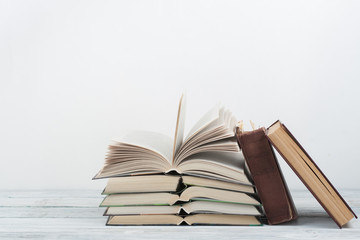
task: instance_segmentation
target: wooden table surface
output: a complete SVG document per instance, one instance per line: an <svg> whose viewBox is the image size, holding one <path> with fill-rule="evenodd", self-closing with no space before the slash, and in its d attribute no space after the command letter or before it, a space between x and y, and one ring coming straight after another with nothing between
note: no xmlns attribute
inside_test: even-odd
<svg viewBox="0 0 360 240"><path fill-rule="evenodd" d="M360 239L360 220L354 219L340 230L307 190L291 191L300 217L291 223L273 226L266 225L258 227L230 226L111 226L105 226L106 218L102 216L104 209L97 207L102 199L101 190L40 190L31 191L27 190L1 190L0 195L0 239L100 239L104 240L115 239L119 240L126 239L207 239L301 239ZM342 195L356 213L360 214L360 190L340 190Z"/></svg>

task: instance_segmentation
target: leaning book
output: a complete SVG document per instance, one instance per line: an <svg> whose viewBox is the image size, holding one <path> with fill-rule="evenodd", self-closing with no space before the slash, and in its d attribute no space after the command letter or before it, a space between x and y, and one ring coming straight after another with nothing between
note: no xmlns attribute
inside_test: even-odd
<svg viewBox="0 0 360 240"><path fill-rule="evenodd" d="M278 162L271 145L266 136L266 132L265 128L261 128L250 131L244 131L240 122L236 135L240 146L253 180L256 186L257 192L261 201L269 224L278 224L291 221L297 218L297 212L295 206Z"/></svg>
<svg viewBox="0 0 360 240"><path fill-rule="evenodd" d="M342 197L336 189L294 136L282 122L276 121L267 129L266 134L267 137L271 143L296 174L317 200L329 215L335 222L339 228L341 228L352 219L358 217Z"/></svg>

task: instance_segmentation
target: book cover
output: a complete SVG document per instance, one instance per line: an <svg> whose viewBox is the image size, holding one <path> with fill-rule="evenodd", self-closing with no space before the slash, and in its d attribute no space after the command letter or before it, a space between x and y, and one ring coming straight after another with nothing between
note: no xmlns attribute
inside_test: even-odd
<svg viewBox="0 0 360 240"><path fill-rule="evenodd" d="M280 121L277 121L267 129L266 135L271 143L288 164L325 210L340 228L354 217L357 218L356 214L352 210L332 184L328 179L293 135Z"/></svg>
<svg viewBox="0 0 360 240"><path fill-rule="evenodd" d="M248 166L266 215L269 224L278 224L290 221L297 217L297 212L283 176L279 165L273 150L266 136L264 127L251 131L244 132L240 131L237 132L237 137L239 145L242 150L245 159Z"/></svg>

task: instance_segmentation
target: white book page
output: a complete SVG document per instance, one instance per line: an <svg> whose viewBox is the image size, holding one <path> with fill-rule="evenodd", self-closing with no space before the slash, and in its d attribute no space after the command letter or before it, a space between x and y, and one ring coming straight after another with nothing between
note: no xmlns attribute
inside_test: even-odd
<svg viewBox="0 0 360 240"><path fill-rule="evenodd" d="M183 144L179 150L176 155L175 162L177 164L182 161L185 157L189 156L189 153L200 146L228 138L233 137L235 128L236 121L232 121L235 119L229 111L219 105L208 112L196 125L190 133L191 135L187 138L185 140Z"/></svg>
<svg viewBox="0 0 360 240"><path fill-rule="evenodd" d="M114 139L114 141L123 143L130 144L146 148L159 154L163 156L171 163L172 157L172 151L171 153L173 139L170 137L166 135L160 133L147 131L132 131L120 139Z"/></svg>
<svg viewBox="0 0 360 240"><path fill-rule="evenodd" d="M174 141L172 159L173 162L176 154L183 143L184 135L185 120L186 104L186 96L183 94L181 97L178 110L177 122L176 124Z"/></svg>
<svg viewBox="0 0 360 240"><path fill-rule="evenodd" d="M245 161L242 153L240 152L228 152L216 151L214 152L203 152L192 156L181 162L180 164L186 164L186 162L190 162L193 160L203 160L209 162L217 162L217 163L236 170L242 172L244 172L244 167Z"/></svg>
<svg viewBox="0 0 360 240"><path fill-rule="evenodd" d="M196 154L203 152L217 151L224 152L239 152L239 147L237 142L235 138L226 138L228 139L223 139L218 141L210 142L206 144L192 148L190 148L186 151L182 152L181 156L179 156L179 159L185 159L190 156Z"/></svg>
<svg viewBox="0 0 360 240"><path fill-rule="evenodd" d="M188 139L192 136L205 128L212 123L216 121L219 117L220 105L216 105L205 114L192 128L189 132L186 138L187 139Z"/></svg>
<svg viewBox="0 0 360 240"><path fill-rule="evenodd" d="M200 153L187 158L183 161L177 166L178 172L186 175L199 176L205 176L216 179L221 180L229 181L233 181L248 185L252 185L246 176L244 171L244 167L245 161L241 152L206 152Z"/></svg>

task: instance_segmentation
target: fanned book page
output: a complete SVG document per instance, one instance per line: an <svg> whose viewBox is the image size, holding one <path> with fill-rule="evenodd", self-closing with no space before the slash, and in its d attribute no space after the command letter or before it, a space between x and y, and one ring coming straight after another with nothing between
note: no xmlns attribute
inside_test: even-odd
<svg viewBox="0 0 360 240"><path fill-rule="evenodd" d="M185 114L186 102L186 98L184 94L181 97L178 109L178 113L176 126L175 131L174 144L173 149L172 162L173 162L177 153L179 149L183 143L184 134L185 122Z"/></svg>
<svg viewBox="0 0 360 240"><path fill-rule="evenodd" d="M134 131L124 136L122 140L116 142L120 143L121 142L132 145L137 146L144 149L150 150L155 152L155 153L160 155L170 163L171 163L172 159L172 154L171 150L172 146L172 138L166 135L160 133L147 131Z"/></svg>
<svg viewBox="0 0 360 240"><path fill-rule="evenodd" d="M109 147L104 166L93 179L111 177L163 173L167 173L173 171L186 175L198 175L216 179L249 184L247 179L243 170L243 159L241 154L228 156L227 152L239 152L239 148L235 138L235 127L237 122L231 112L218 105L213 108L204 115L194 126L190 131L187 137L184 140L185 108L185 96L182 96L180 100L174 139L164 135L157 133L141 131L135 132L126 136L120 140L113 142ZM203 153L210 153L212 154L199 155ZM215 156L218 161L213 161Z"/></svg>
<svg viewBox="0 0 360 240"><path fill-rule="evenodd" d="M219 111L220 107L217 105L211 109L201 118L198 121L189 132L187 137L186 138L186 139L190 139L191 136L194 135L199 132L206 127L210 125L216 121L219 117Z"/></svg>

